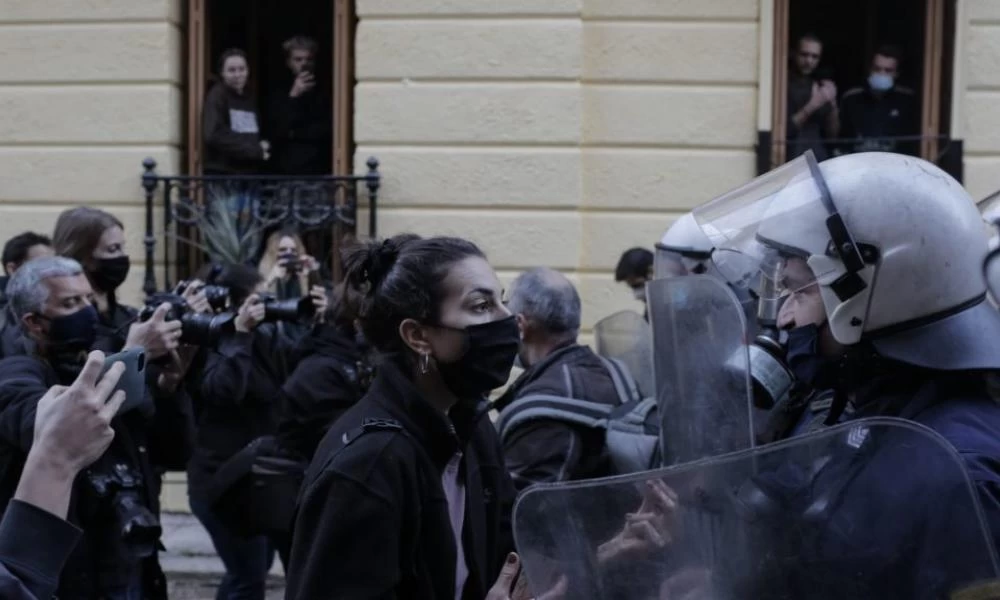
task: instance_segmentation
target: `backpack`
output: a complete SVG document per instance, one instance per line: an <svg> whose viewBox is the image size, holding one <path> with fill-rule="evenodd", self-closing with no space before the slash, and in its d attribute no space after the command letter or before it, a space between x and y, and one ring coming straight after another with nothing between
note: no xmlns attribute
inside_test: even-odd
<svg viewBox="0 0 1000 600"><path fill-rule="evenodd" d="M503 443L520 425L537 420L555 420L583 427L603 430L607 449L617 475L654 469L660 465L660 431L656 401L653 397L645 398L639 393L635 380L620 361L599 356L613 381L620 402L616 405L593 402L570 397L541 394L533 394L517 399L501 411L496 425Z"/></svg>

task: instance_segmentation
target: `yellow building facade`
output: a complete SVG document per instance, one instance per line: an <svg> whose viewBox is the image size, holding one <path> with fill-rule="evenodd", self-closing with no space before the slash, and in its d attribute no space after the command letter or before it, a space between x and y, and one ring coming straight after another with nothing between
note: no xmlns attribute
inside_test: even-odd
<svg viewBox="0 0 1000 600"><path fill-rule="evenodd" d="M367 156L378 156L382 175L378 227L383 236L402 231L458 235L478 241L506 280L527 267L551 265L572 275L584 301L584 330L613 311L635 306L626 287L614 284L612 271L621 252L632 246L651 247L678 214L755 176L757 132L772 130L775 0L355 0L353 126L356 172L364 172ZM83 203L111 210L125 222L129 251L136 263L126 287L128 300L139 301L145 213L140 179L142 158L153 156L161 174L182 172L186 130L186 0L0 0L0 241L26 229L50 232L59 210ZM965 183L975 198L1000 188L1000 6L997 0L956 0L950 136L965 140ZM179 484L168 491L169 507L185 504Z"/></svg>

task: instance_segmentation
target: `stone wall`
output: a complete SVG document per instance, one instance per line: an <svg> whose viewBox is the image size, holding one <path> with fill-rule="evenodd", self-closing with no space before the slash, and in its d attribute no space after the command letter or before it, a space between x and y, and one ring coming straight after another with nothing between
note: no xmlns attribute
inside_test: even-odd
<svg viewBox="0 0 1000 600"><path fill-rule="evenodd" d="M758 0L508 0L358 0L357 73L355 128L357 170L371 154L379 156L385 178L378 224L382 236L405 231L466 236L480 243L506 280L525 268L544 264L564 270L577 282L584 302L584 330L615 310L635 306L626 288L614 284L612 270L622 251L636 245L651 247L677 214L753 177L757 90Z"/></svg>
<svg viewBox="0 0 1000 600"><path fill-rule="evenodd" d="M163 172L177 172L183 113L181 85L182 44L180 0L0 0L0 241L27 229L51 234L57 214L68 206L85 204L107 209L124 220L129 251L135 263L123 293L127 302L137 302L141 296L144 220L143 195L140 181L142 158L153 156Z"/></svg>

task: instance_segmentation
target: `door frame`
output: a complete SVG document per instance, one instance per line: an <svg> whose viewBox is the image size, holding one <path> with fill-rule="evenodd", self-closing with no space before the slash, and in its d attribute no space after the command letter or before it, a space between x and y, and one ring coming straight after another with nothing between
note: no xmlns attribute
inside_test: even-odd
<svg viewBox="0 0 1000 600"><path fill-rule="evenodd" d="M334 38L331 76L332 88L333 140L331 173L335 175L348 175L353 173L353 155L354 49L355 13L354 0L327 0L333 3L333 18L332 29ZM207 4L213 0L188 0L186 25L187 45L186 73L187 105L186 116L187 122L186 157L187 175L201 175L203 167L201 113L205 95L207 78L211 71L211 58L208 54L207 32L209 31Z"/></svg>
<svg viewBox="0 0 1000 600"><path fill-rule="evenodd" d="M956 133L958 125L954 116L960 103L955 94L961 89L954 84L958 81L960 38L962 13L960 9L963 0L924 0L924 47L921 128L921 135L925 137L921 144L921 157L935 162L941 147L937 137L947 134L946 128ZM787 127L787 83L790 46L789 17L791 0L765 0L761 12L761 49L766 42L763 32L772 31L771 53L761 52L760 65L760 101L771 103L770 123L759 113L758 118L761 143L769 143L770 169L785 163ZM946 2L957 3L954 32L945 31ZM950 118L944 118L943 110L949 103L941 102L945 85L950 87ZM952 81L944 81L945 62L950 58ZM954 36L949 48L948 35ZM945 56L951 48L951 56ZM770 91L770 98L764 88Z"/></svg>

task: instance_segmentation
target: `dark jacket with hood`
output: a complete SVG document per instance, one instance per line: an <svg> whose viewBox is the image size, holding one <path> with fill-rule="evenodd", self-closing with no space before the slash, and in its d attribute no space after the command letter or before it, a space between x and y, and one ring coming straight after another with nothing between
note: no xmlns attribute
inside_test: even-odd
<svg viewBox="0 0 1000 600"><path fill-rule="evenodd" d="M318 325L300 342L297 353L300 358L294 370L281 388L282 407L277 436L281 446L294 451L308 460L312 457L330 425L360 399L370 379L365 349L331 325Z"/></svg>
<svg viewBox="0 0 1000 600"><path fill-rule="evenodd" d="M263 323L250 333L236 332L221 341L217 349L209 354L201 380L200 401L196 442L192 458L188 466L189 491L194 497L212 492L213 476L222 464L256 438L274 434L276 429L281 386L288 374L291 366L291 348L275 324Z"/></svg>
<svg viewBox="0 0 1000 600"><path fill-rule="evenodd" d="M240 94L224 83L218 82L207 93L203 107L204 167L205 173L252 174L259 172L263 166L263 151L260 145L261 140L258 117L254 100L249 96Z"/></svg>
<svg viewBox="0 0 1000 600"><path fill-rule="evenodd" d="M329 429L307 472L298 507L286 595L290 599L339 598L455 598L456 545L442 482L442 471L459 451L462 455L459 477L464 480L466 504L462 540L469 573L462 597L468 600L482 600L498 575L507 553L513 549L510 524L513 490L503 464L499 440L484 405L456 404L446 418L423 398L396 362L388 359L378 364L376 376L368 393Z"/></svg>
<svg viewBox="0 0 1000 600"><path fill-rule="evenodd" d="M504 449L506 464L515 485L519 491L537 483L584 479L609 475L614 471L606 448L604 430L584 427L553 419L529 421L506 435ZM604 363L590 348L574 342L557 349L544 359L526 370L495 403L495 408L501 411L516 400L532 395L551 395L616 406L621 402L612 377Z"/></svg>

